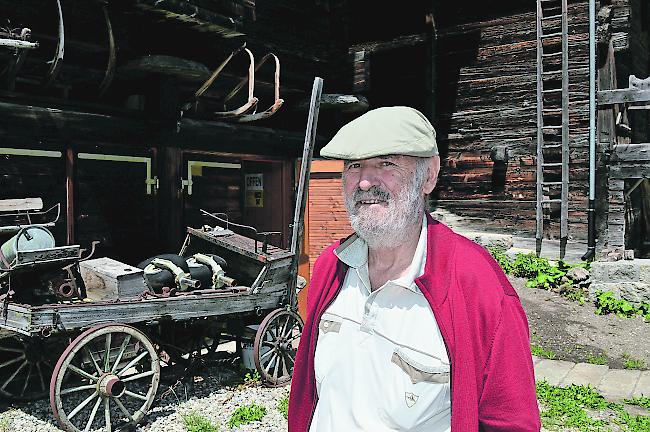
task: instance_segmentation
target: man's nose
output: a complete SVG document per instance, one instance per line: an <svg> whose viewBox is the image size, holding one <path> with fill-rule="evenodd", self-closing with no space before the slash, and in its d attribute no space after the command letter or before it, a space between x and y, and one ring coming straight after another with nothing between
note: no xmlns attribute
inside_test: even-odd
<svg viewBox="0 0 650 432"><path fill-rule="evenodd" d="M372 186L372 182L367 179L361 179L359 183L359 189L365 191L369 190Z"/></svg>

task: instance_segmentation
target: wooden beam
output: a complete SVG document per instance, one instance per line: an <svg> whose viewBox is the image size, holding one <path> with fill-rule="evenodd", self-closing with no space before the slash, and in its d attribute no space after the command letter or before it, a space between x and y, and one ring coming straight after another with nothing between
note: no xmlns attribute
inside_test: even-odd
<svg viewBox="0 0 650 432"><path fill-rule="evenodd" d="M597 95L597 102L599 106L610 105L620 103L650 102L650 90L643 90L627 88L628 89L608 90L599 91Z"/></svg>
<svg viewBox="0 0 650 432"><path fill-rule="evenodd" d="M353 54L357 52L365 51L367 53L372 53L420 45L422 45L430 39L430 34L422 33L424 34L417 34L398 37L388 41L371 41L353 45L348 50L349 54Z"/></svg>
<svg viewBox="0 0 650 432"><path fill-rule="evenodd" d="M618 161L627 161L631 162L642 161L650 161L650 143L639 143L637 144L632 144L618 145L614 147L613 160Z"/></svg>
<svg viewBox="0 0 650 432"><path fill-rule="evenodd" d="M37 211L43 209L43 203L41 198L26 198L22 199L6 199L0 200L0 212L6 212L29 211Z"/></svg>

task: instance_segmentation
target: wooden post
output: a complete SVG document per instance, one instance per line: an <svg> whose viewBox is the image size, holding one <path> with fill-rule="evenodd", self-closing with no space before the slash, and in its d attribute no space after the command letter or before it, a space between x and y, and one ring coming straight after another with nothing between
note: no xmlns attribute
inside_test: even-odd
<svg viewBox="0 0 650 432"><path fill-rule="evenodd" d="M161 245L167 253L176 253L180 249L184 235L183 219L184 203L183 195L181 187L182 175L182 161L183 157L181 149L176 147L164 147L159 150L158 172L162 174L160 177L160 188L158 192L158 207L159 237Z"/></svg>
<svg viewBox="0 0 650 432"><path fill-rule="evenodd" d="M437 31L435 21L435 13L437 0L431 0L430 5L430 10L426 17L426 21L429 28L428 57L425 88L426 88L425 114L433 125L436 126L436 87L437 73L436 69L437 55Z"/></svg>

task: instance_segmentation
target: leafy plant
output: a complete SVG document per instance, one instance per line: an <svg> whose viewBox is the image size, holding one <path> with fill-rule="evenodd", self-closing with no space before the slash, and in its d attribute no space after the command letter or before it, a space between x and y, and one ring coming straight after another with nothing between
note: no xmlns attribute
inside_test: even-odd
<svg viewBox="0 0 650 432"><path fill-rule="evenodd" d="M512 263L510 258L505 254L505 250L497 247L488 248L488 250L492 256L496 261L505 273L508 274L512 272Z"/></svg>
<svg viewBox="0 0 650 432"><path fill-rule="evenodd" d="M599 354L601 355L596 355L588 354L587 359L587 363L598 365L603 365L607 364L607 358L605 355Z"/></svg>
<svg viewBox="0 0 650 432"><path fill-rule="evenodd" d="M282 398L278 404L277 408L282 414L285 419L288 419L288 396L286 396Z"/></svg>
<svg viewBox="0 0 650 432"><path fill-rule="evenodd" d="M243 378L243 383L239 384L236 388L240 389L257 385L261 382L261 376L257 370L251 372L248 369Z"/></svg>
<svg viewBox="0 0 650 432"><path fill-rule="evenodd" d="M9 418L4 416L5 415L0 415L0 432L8 432L12 429L10 429L11 423Z"/></svg>
<svg viewBox="0 0 650 432"><path fill-rule="evenodd" d="M610 291L605 292L597 291L595 303L596 307L595 313L599 315L612 313L622 317L633 317L637 315L643 316L645 320L650 322L650 304L642 303L637 307L626 300L614 297L614 293Z"/></svg>
<svg viewBox="0 0 650 432"><path fill-rule="evenodd" d="M646 365L644 361L640 359L636 359L632 358L629 354L625 353L624 352L623 357L625 360L623 366L626 369L634 369L638 370L645 369Z"/></svg>
<svg viewBox="0 0 650 432"><path fill-rule="evenodd" d="M542 409L540 413L543 425L548 429L553 430L557 428L574 430L584 432L598 432L608 430L619 430L629 432L648 432L650 425L650 417L637 415L633 416L626 412L623 405L605 400L602 396L589 386L571 385L567 387L552 386L545 381L539 381L537 385L537 393ZM601 417L612 421L591 418L589 412L605 411L607 415ZM639 404L650 402L647 398L638 400ZM631 401L637 402L638 397Z"/></svg>
<svg viewBox="0 0 650 432"><path fill-rule="evenodd" d="M252 403L252 404L240 407L237 408L232 414L227 425L231 428L237 427L241 425L250 423L254 421L258 421L262 419L266 414L266 408Z"/></svg>
<svg viewBox="0 0 650 432"><path fill-rule="evenodd" d="M194 411L189 413L182 416L183 421L185 428L188 432L218 432L219 428L213 424L207 419Z"/></svg>
<svg viewBox="0 0 650 432"><path fill-rule="evenodd" d="M642 396L638 397L636 397L628 399L623 399L626 404L639 406L641 407L650 409L650 397Z"/></svg>
<svg viewBox="0 0 650 432"><path fill-rule="evenodd" d="M556 355L553 351L544 349L543 347L536 345L532 345L531 343L531 351L532 355L539 357L550 359L555 359Z"/></svg>

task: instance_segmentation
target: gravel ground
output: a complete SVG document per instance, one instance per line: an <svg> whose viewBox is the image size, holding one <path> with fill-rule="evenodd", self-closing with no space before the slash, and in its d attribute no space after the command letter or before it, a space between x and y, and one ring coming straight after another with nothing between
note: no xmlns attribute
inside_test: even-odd
<svg viewBox="0 0 650 432"><path fill-rule="evenodd" d="M192 413L197 413L219 427L219 432L234 431L259 431L278 432L287 430L287 423L277 406L283 398L289 394L289 386L278 388L266 388L258 384L250 385L242 385L242 372L232 365L224 363L198 371L187 377L180 383L168 377L173 374L163 368L162 381L158 390L158 401L143 423L137 427L136 432L186 432L182 416ZM49 399L9 405L0 401L0 432L60 432L49 405ZM254 422L232 429L228 427L228 420L235 409L253 403L264 406L267 412L262 421Z"/></svg>
<svg viewBox="0 0 650 432"><path fill-rule="evenodd" d="M590 357L605 356L610 368L621 369L627 357L645 362L646 368L650 366L650 323L646 323L641 317L629 318L619 317L613 314L605 315L596 315L593 303L587 302L582 306L576 302L568 300L556 293L540 289L525 288L525 278L510 278L519 295L528 317L532 343L556 354L556 359L577 362L587 362Z"/></svg>

